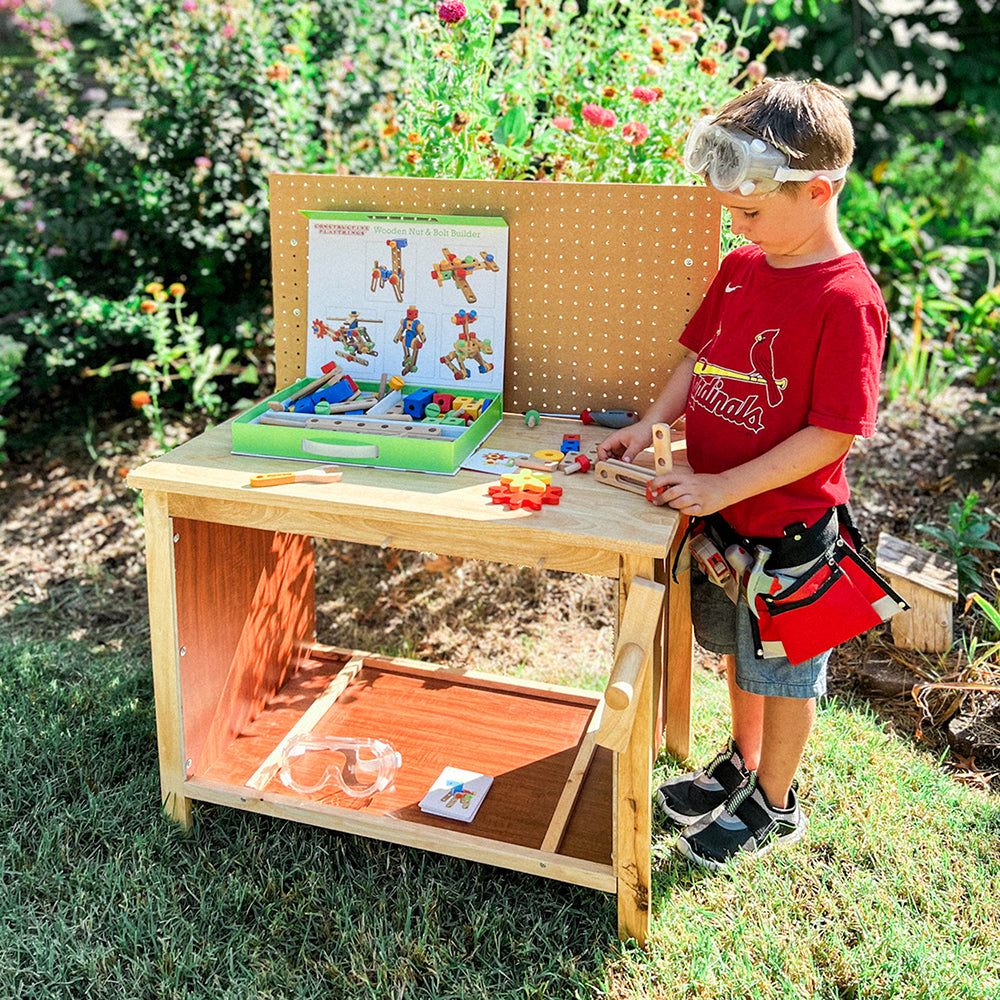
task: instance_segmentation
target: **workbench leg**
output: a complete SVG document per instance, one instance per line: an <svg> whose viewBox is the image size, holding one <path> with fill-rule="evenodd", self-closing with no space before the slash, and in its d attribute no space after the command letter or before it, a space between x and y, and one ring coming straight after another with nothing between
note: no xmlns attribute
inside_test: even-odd
<svg viewBox="0 0 1000 1000"><path fill-rule="evenodd" d="M660 581L666 584L666 635L664 701L663 705L664 745L671 755L679 759L686 759L690 752L693 663L693 635L690 610L690 571L678 574L678 582L673 581L671 569L680 540L676 540L672 551L665 579Z"/></svg>
<svg viewBox="0 0 1000 1000"><path fill-rule="evenodd" d="M631 740L627 751L615 754L615 791L614 800L615 864L617 877L618 933L622 941L632 938L644 947L650 932L651 842L651 806L653 750L653 670L647 670L640 690L632 732L637 737ZM637 576L654 580L654 560L624 557L620 568L619 623L631 580Z"/></svg>
<svg viewBox="0 0 1000 1000"><path fill-rule="evenodd" d="M168 513L167 493L147 490L144 494L144 509L148 592L156 723L159 752L161 795L167 815L187 829L191 823L191 800L183 795L185 770L182 732L178 650L175 606L172 523Z"/></svg>

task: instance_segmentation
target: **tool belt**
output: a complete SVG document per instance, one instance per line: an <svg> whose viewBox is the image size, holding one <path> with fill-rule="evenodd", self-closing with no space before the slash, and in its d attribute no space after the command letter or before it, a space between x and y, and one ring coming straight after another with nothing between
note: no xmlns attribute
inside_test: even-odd
<svg viewBox="0 0 1000 1000"><path fill-rule="evenodd" d="M757 659L785 657L794 665L826 651L883 622L909 607L861 554L862 540L845 505L840 505L809 527L801 523L788 526L780 538L757 538L741 536L718 513L692 523L687 531L695 535L703 532L723 554L733 577L728 584L711 575L735 599L742 594L751 612L750 620ZM793 567L795 576L780 572Z"/></svg>

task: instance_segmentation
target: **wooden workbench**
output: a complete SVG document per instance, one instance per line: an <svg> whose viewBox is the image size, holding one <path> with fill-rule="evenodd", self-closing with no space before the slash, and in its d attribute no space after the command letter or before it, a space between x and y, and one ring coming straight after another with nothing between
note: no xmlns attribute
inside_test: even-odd
<svg viewBox="0 0 1000 1000"><path fill-rule="evenodd" d="M681 758L689 751L691 631L685 586L670 580L669 565L681 522L678 514L597 482L593 475L556 476L564 491L560 505L515 512L491 503L485 489L497 479L467 470L450 477L345 466L343 482L250 489L250 473L301 469L300 462L232 456L229 425L224 423L129 475L128 483L144 492L152 650L162 795L170 816L187 825L195 799L249 810L579 884L617 894L620 935L645 941L649 924L652 759L661 742ZM620 407L644 409L669 367L677 336L717 265L718 222L703 223L707 202L698 190L632 186L366 181L325 177L272 183L279 386L290 383L303 371L301 220L295 208L366 208L504 214L512 231L505 404L561 412ZM455 670L338 647L335 636L315 636L315 537L602 576L618 581L620 633L614 671L633 669L612 712L609 696ZM403 754L394 788L363 800L328 791L305 797L285 787L267 764L291 728L319 714L324 732L384 738ZM427 816L416 805L446 764L493 775L495 783L471 827ZM574 349L557 378L532 385L525 369L527 347L548 364L559 355L544 348L538 309L553 309L550 272L539 273L539 246L589 291L559 290L560 335ZM521 414L506 414L488 444L525 453L558 446L564 433L582 433L584 451L609 432L550 417L529 430ZM645 341L619 315L639 303L660 313ZM682 282L649 284L637 280L636 254L652 276L662 260L684 273ZM681 202L700 220L693 224L671 214ZM629 337L638 346L622 361L618 342Z"/></svg>

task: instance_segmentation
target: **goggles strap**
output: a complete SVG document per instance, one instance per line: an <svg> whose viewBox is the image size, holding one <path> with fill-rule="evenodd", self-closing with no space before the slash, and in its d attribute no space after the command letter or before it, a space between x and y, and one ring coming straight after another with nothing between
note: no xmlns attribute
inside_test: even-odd
<svg viewBox="0 0 1000 1000"><path fill-rule="evenodd" d="M784 167L777 167L772 178L780 182L789 181L804 181L819 177L826 177L832 181L842 180L848 172L848 164L838 168L813 170Z"/></svg>

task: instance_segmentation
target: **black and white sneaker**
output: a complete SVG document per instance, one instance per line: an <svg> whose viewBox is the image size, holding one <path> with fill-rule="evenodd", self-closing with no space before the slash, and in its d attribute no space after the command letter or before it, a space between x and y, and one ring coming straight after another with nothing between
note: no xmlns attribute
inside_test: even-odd
<svg viewBox="0 0 1000 1000"><path fill-rule="evenodd" d="M687 827L701 819L726 802L728 798L748 781L750 773L734 740L730 738L726 747L705 769L692 773L682 774L669 779L658 788L655 795L656 803L665 818L680 826Z"/></svg>
<svg viewBox="0 0 1000 1000"><path fill-rule="evenodd" d="M742 855L765 855L776 846L791 844L801 840L805 833L807 821L799 806L794 782L788 796L789 805L783 809L773 808L759 785L757 774L753 773L748 781L714 812L684 830L678 838L677 849L696 865L717 871Z"/></svg>

